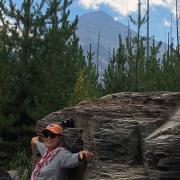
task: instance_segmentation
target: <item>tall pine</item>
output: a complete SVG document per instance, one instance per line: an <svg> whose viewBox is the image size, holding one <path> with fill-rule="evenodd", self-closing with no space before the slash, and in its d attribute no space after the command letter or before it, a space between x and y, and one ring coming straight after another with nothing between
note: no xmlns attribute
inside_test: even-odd
<svg viewBox="0 0 180 180"><path fill-rule="evenodd" d="M109 93L113 93L121 91L125 91L127 86L127 78L126 80L127 72L127 57L125 47L122 42L122 39L120 34L119 37L119 46L117 50L118 51L113 51L113 54L109 64L106 70L105 69L104 77L103 82L104 80L104 88L105 94Z"/></svg>

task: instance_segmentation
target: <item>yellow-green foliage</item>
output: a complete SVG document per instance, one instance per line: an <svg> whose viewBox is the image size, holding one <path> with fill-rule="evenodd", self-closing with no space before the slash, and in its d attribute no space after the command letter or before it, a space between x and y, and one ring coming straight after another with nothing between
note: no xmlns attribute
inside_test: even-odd
<svg viewBox="0 0 180 180"><path fill-rule="evenodd" d="M73 92L72 95L70 104L76 104L82 101L83 100L87 100L91 99L89 92L89 85L87 80L86 79L85 74L83 70L81 70L79 74L78 80L77 81Z"/></svg>

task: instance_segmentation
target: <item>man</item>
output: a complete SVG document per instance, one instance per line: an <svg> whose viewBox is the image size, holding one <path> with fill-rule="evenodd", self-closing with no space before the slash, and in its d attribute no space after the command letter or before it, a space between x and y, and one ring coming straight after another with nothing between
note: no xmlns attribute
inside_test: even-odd
<svg viewBox="0 0 180 180"><path fill-rule="evenodd" d="M78 153L74 153L74 154L62 147L61 146L62 127L58 124L49 124L42 132L42 133L44 137L44 143L39 142L39 137L33 137L31 143L36 146L38 150L41 154L42 156L40 160L37 163L33 171L31 176L31 180L66 180L67 176L66 172L67 174L66 168L72 168L76 167L80 164L83 159L91 159L93 156L92 152L85 150L81 151Z"/></svg>

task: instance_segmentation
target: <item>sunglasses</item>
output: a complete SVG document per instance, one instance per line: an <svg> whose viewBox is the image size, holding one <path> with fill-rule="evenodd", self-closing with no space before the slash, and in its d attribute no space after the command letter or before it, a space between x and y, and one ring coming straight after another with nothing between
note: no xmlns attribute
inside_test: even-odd
<svg viewBox="0 0 180 180"><path fill-rule="evenodd" d="M47 137L54 138L58 135L51 132L47 132L47 131L43 133L44 138L49 138Z"/></svg>

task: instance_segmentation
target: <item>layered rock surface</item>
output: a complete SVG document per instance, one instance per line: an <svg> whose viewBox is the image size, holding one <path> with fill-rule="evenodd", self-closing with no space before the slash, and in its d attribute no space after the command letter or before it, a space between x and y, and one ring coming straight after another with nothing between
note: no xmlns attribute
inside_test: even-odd
<svg viewBox="0 0 180 180"><path fill-rule="evenodd" d="M55 112L38 121L36 131L39 135L41 131L49 122L57 122L61 123L63 119L74 119L75 128L67 128L64 133L66 136L65 142L73 152L76 152L84 147L84 149L88 149L94 152L95 156L93 160L88 163L87 171L85 175L82 179L93 180L108 180L112 179L117 180L146 180L150 179L155 180L180 179L180 105L180 93L170 93L161 92L157 93L121 93L109 95L92 102L83 102L73 107L66 108L58 112Z"/></svg>

